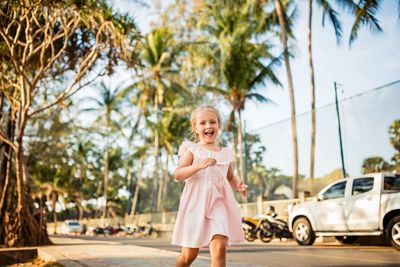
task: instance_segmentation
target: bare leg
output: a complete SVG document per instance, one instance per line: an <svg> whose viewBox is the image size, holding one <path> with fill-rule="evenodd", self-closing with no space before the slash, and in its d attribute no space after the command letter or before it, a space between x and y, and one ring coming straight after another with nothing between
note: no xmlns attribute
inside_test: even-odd
<svg viewBox="0 0 400 267"><path fill-rule="evenodd" d="M214 267L226 267L226 250L228 238L226 236L220 235L214 235L210 243L211 262L211 266Z"/></svg>
<svg viewBox="0 0 400 267"><path fill-rule="evenodd" d="M199 250L199 248L192 248L182 247L182 249L181 254L177 257L176 262L176 267L189 267L191 264L196 258L198 254Z"/></svg>

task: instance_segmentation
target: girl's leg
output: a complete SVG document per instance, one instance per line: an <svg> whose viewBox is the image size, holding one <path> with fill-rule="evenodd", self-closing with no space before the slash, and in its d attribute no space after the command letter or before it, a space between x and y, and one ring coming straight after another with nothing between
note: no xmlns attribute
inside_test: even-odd
<svg viewBox="0 0 400 267"><path fill-rule="evenodd" d="M187 267L191 265L191 264L196 258L198 254L199 250L199 248L192 248L182 247L182 249L181 254L177 257L176 262L176 267Z"/></svg>
<svg viewBox="0 0 400 267"><path fill-rule="evenodd" d="M211 266L214 267L226 267L226 250L228 238L226 236L220 235L214 235L210 243L211 262Z"/></svg>

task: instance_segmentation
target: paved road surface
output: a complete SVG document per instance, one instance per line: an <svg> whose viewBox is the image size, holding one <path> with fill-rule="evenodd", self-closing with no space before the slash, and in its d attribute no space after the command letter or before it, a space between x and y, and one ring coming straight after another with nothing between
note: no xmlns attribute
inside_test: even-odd
<svg viewBox="0 0 400 267"><path fill-rule="evenodd" d="M380 246L356 245L346 246L336 243L317 243L313 246L307 247L299 246L293 241L283 241L275 240L270 243L266 244L260 242L248 243L232 246L228 252L228 266L267 266L269 267L292 266L322 267L327 266L359 266L400 267L400 252L388 246ZM85 236L80 238L91 241L102 242L111 242L120 246L127 246L131 245L159 249L166 251L173 252L172 256L176 255L180 248L169 244L169 239L163 238L154 239L150 238L114 237L91 237ZM204 260L209 257L209 251L203 248L200 252L201 260L193 267L206 264Z"/></svg>

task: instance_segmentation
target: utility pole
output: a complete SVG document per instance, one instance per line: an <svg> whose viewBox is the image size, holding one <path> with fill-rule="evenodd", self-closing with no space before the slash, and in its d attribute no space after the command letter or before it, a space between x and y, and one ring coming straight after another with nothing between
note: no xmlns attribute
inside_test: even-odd
<svg viewBox="0 0 400 267"><path fill-rule="evenodd" d="M334 82L335 96L336 111L337 115L338 125L338 131L339 135L340 149L341 158L342 168L343 177L344 179L347 175L346 174L345 166L343 149L342 138L341 128L340 117L338 101L337 88L337 84L338 83Z"/></svg>

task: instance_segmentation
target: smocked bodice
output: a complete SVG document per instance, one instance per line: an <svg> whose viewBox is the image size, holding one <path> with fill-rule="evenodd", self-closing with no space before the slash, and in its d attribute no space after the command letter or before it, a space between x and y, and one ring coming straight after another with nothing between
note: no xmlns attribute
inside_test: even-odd
<svg viewBox="0 0 400 267"><path fill-rule="evenodd" d="M215 158L218 163L214 166L209 167L202 170L193 175L191 178L196 177L221 177L226 178L229 166L233 159L233 154L231 149L224 147L219 151L213 151L205 148L195 143L188 141L184 141L180 147L178 153L179 156L182 156L186 151L190 151L193 155L193 164L196 164L202 160L208 158Z"/></svg>

